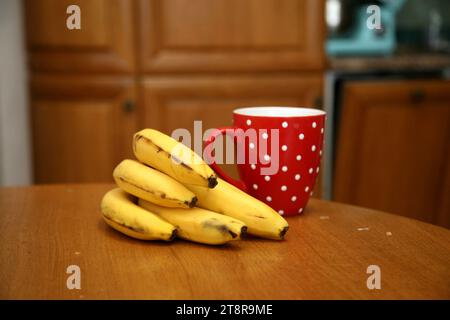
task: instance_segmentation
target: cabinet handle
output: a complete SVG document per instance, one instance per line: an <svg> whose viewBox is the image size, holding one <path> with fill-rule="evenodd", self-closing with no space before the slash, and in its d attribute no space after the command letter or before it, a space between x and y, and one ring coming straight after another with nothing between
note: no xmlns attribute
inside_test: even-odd
<svg viewBox="0 0 450 320"><path fill-rule="evenodd" d="M323 97L321 96L316 96L314 99L313 103L313 107L321 109L323 106Z"/></svg>
<svg viewBox="0 0 450 320"><path fill-rule="evenodd" d="M415 89L415 90L411 92L411 96L410 96L412 103L416 104L419 103L423 102L423 101L425 98L425 92L421 89Z"/></svg>
<svg viewBox="0 0 450 320"><path fill-rule="evenodd" d="M135 109L135 102L129 99L127 100L125 100L122 104L122 108L124 112L129 113L133 112Z"/></svg>

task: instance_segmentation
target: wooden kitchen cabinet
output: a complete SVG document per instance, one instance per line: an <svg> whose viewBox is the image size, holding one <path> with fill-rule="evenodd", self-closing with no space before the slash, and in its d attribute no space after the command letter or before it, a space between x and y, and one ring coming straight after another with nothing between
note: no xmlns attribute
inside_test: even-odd
<svg viewBox="0 0 450 320"><path fill-rule="evenodd" d="M147 72L164 71L168 72L191 71L240 71L321 70L324 65L323 45L324 41L324 2L319 0L153 0L139 0L140 46L140 61L142 69Z"/></svg>
<svg viewBox="0 0 450 320"><path fill-rule="evenodd" d="M206 76L148 77L141 83L142 101L142 106L139 125L143 127L152 127L170 134L175 128L186 128L193 131L193 120L203 120L203 130L224 126L231 125L233 109L240 107L261 105L314 106L322 94L322 77L318 75L285 75L281 76L265 75L248 75L246 76Z"/></svg>
<svg viewBox="0 0 450 320"><path fill-rule="evenodd" d="M334 200L378 209L399 214L448 227L450 227L450 206L449 202L450 174L450 104L450 81L439 80L407 81L373 81L349 83L344 88L335 155Z"/></svg>
<svg viewBox="0 0 450 320"><path fill-rule="evenodd" d="M131 79L126 78L122 79L63 76L34 76L31 81L33 138L35 170L35 183L71 182L96 182L101 181L108 182L112 181L112 169L123 159L132 156L132 135L136 131L134 106L135 92L135 87Z"/></svg>
<svg viewBox="0 0 450 320"><path fill-rule="evenodd" d="M111 73L120 72L132 72L135 66L134 51L133 17L134 1L120 0L26 0L25 5L27 28L27 35L30 67L32 71L46 71L107 72ZM66 26L66 19L70 16L66 12L68 5L78 5L80 9L81 25L81 30L69 30Z"/></svg>

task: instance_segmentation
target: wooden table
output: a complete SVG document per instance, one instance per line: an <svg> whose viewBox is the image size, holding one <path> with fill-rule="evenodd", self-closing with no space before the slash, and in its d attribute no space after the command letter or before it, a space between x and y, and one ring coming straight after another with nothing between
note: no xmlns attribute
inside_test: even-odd
<svg viewBox="0 0 450 320"><path fill-rule="evenodd" d="M287 299L356 298L360 299L399 298L450 298L450 231L445 229L402 217L346 205L312 199L303 216L289 218L290 229L286 241L281 242L256 239L249 239L218 247L195 244L179 240L169 243L137 241L126 237L107 227L100 217L99 203L102 196L112 185L55 185L0 189L0 235L1 239L0 268L0 298L87 299ZM69 265L78 265L81 270L81 290L67 290L66 282L69 275L65 272ZM367 285L367 269L369 265L378 265L381 271L381 289L368 290Z"/></svg>

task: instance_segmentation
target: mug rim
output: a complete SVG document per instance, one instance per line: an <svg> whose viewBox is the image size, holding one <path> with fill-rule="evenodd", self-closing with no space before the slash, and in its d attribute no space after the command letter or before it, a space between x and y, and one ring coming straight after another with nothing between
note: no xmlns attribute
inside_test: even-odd
<svg viewBox="0 0 450 320"><path fill-rule="evenodd" d="M250 106L248 107L241 107L233 110L233 114L246 116L257 117L264 117L268 118L273 117L283 117L287 118L300 117L304 117L319 116L326 115L325 111L319 109L304 107L278 106Z"/></svg>

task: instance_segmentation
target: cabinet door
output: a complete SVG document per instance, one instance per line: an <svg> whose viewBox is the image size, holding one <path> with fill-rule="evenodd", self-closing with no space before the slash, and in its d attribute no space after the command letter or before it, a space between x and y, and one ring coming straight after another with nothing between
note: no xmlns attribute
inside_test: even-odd
<svg viewBox="0 0 450 320"><path fill-rule="evenodd" d="M57 76L41 76L32 78L32 114L34 149L35 183L78 182L112 182L112 169L121 159L132 156L131 143L133 134L136 130L133 106L135 95L135 90L131 80L125 79L97 78L81 78Z"/></svg>
<svg viewBox="0 0 450 320"><path fill-rule="evenodd" d="M236 107L261 105L312 106L316 104L321 95L322 87L322 79L321 75L299 76L284 76L267 75L263 76L234 76L210 77L206 76L194 77L170 77L146 78L143 82L142 94L143 99L139 126L156 128L170 135L174 129L185 128L194 134L194 128L193 124L195 120L202 120L202 129L200 135L208 129L232 125L232 112ZM230 174L237 178L235 165L224 165L224 169ZM321 194L317 191L316 196Z"/></svg>
<svg viewBox="0 0 450 320"><path fill-rule="evenodd" d="M449 211L446 218L442 216L442 206L446 205L444 200L448 195L450 135L450 81L418 81L361 82L347 84L344 89L336 153L334 192L335 200L378 209L411 217L430 222L438 222L443 225L449 222Z"/></svg>
<svg viewBox="0 0 450 320"><path fill-rule="evenodd" d="M214 71L223 70L232 71L289 70L318 70L324 66L323 46L324 34L324 9L323 0L148 0L140 0L140 50L142 67L146 71Z"/></svg>
<svg viewBox="0 0 450 320"><path fill-rule="evenodd" d="M86 71L130 72L134 69L133 53L132 10L134 1L119 0L28 0L25 3L26 13L28 44L32 71ZM66 25L66 20L71 14L66 12L69 5L78 5L80 12L81 29L75 29L69 30Z"/></svg>

